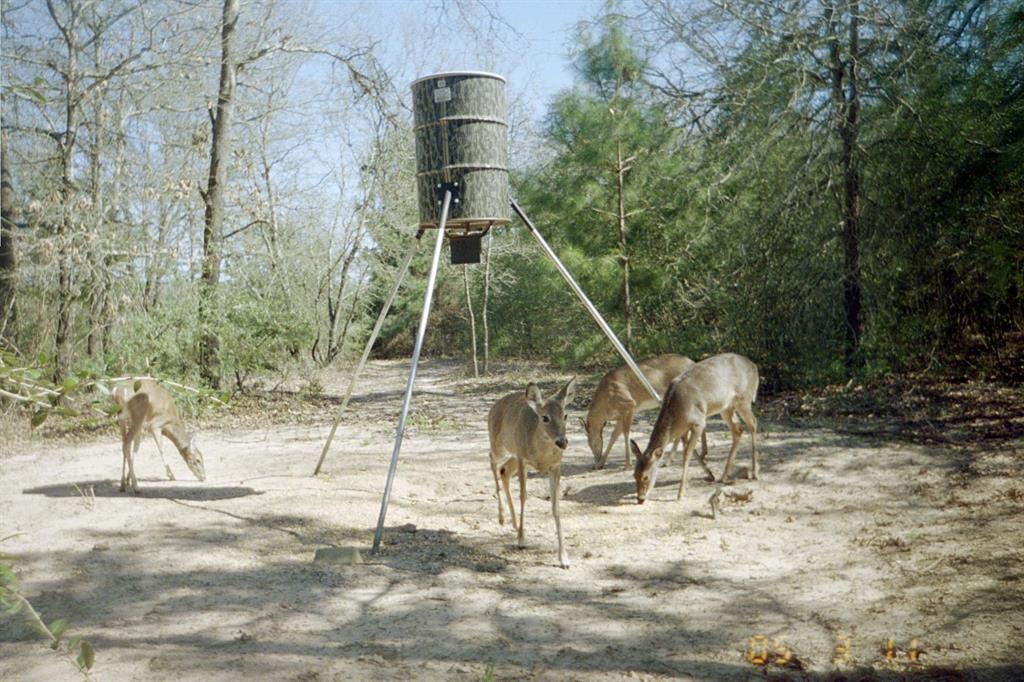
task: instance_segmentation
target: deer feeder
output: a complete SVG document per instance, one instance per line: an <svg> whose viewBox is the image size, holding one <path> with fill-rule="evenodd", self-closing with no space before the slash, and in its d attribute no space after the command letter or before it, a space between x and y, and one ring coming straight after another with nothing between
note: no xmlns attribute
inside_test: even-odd
<svg viewBox="0 0 1024 682"><path fill-rule="evenodd" d="M442 199L446 191L451 193L451 202L444 228L450 243L452 264L480 262L480 239L492 226L509 224L511 220L509 189L505 81L501 76L483 72L463 71L434 74L412 82L416 150L419 227L423 229L439 229L442 221Z"/></svg>
<svg viewBox="0 0 1024 682"><path fill-rule="evenodd" d="M640 381L658 401L662 399L577 282L509 192L505 78L476 70L433 74L416 80L412 84L417 170L417 184L420 231L402 263L390 293L379 314L318 461L314 476L319 472L361 372L412 261L425 230L436 229L432 258L420 317L373 544L373 552L378 553L411 402L416 373L427 328L443 242L449 240L452 263L461 264L480 262L480 240L492 227L510 224L513 212L518 217Z"/></svg>

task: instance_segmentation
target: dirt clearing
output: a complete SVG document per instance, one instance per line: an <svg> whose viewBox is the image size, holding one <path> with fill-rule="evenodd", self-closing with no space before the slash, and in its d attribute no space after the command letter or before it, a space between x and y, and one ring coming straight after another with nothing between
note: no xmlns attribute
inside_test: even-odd
<svg viewBox="0 0 1024 682"><path fill-rule="evenodd" d="M152 440L144 441L136 466L143 494L138 499L118 492L119 440L113 428L80 445L36 439L0 451L0 551L12 557L27 597L48 620L60 617L97 648L95 680L604 679L1019 679L1024 675L1024 440L1018 438L970 447L918 446L883 436L857 437L768 417L759 402L761 480L746 481L750 442L746 433L739 450L736 484L724 487L716 519L707 501L714 489L692 464L686 498L677 502L678 462L661 472L655 492L640 507L618 443L605 470L596 472L579 423L594 384L583 382L571 411L570 443L563 467L563 522L572 569L559 569L546 480L531 475L525 521L528 547L518 550L511 526L500 527L487 455L486 411L494 399L537 378L548 392L569 377L543 370L510 372L485 381L467 381L447 362L427 362L422 366L379 556L369 555L408 363L376 362L361 382L320 477L310 478L330 426L333 399L312 420L276 413L247 426L223 417L201 433L208 481L195 482L177 455L167 457L179 480L166 481ZM54 654L16 618L0 621L0 680L80 679L72 663ZM717 417L709 427L711 469L722 471L729 434ZM359 547L363 564L313 562L317 548ZM645 441L655 413L645 413L634 431ZM341 374L325 390L336 397L348 376Z"/></svg>

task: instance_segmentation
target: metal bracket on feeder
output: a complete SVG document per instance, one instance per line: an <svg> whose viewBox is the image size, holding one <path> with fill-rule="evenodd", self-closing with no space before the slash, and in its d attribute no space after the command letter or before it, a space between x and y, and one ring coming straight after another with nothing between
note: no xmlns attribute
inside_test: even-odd
<svg viewBox="0 0 1024 682"><path fill-rule="evenodd" d="M457 180L452 182L441 182L436 184L435 191L438 206L442 206L446 192L450 192L452 204L461 204L462 188Z"/></svg>
<svg viewBox="0 0 1024 682"><path fill-rule="evenodd" d="M482 233L478 232L473 234L458 234L453 230L449 230L448 236L450 252L450 261L452 265L464 264L475 264L480 262L481 244ZM457 181L437 183L435 188L438 205L442 205L446 194L450 194L451 205L459 205L461 201L463 186Z"/></svg>

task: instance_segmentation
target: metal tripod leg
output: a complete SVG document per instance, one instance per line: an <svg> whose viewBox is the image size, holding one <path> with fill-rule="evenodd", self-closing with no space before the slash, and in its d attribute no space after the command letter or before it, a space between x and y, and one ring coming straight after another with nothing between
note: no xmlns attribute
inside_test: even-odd
<svg viewBox="0 0 1024 682"><path fill-rule="evenodd" d="M633 372L655 399L661 402L661 397L638 367L629 353L593 304L588 298L576 281L517 203L512 199L511 204L512 208L538 242L542 249L553 262L563 277Z"/></svg>
<svg viewBox="0 0 1024 682"><path fill-rule="evenodd" d="M402 407L396 432L396 436L374 539L372 553L378 553L393 482L396 470L407 417L410 406L413 387L430 311L440 256L444 239L449 208L452 196L451 191L446 191L443 202L440 222L427 284L424 305L422 310Z"/></svg>
<svg viewBox="0 0 1024 682"><path fill-rule="evenodd" d="M386 317L402 284L419 245L419 240L416 238L399 268L398 275L391 291L380 313L366 345L360 360L356 367L352 376L345 395L322 451L318 462L312 476L318 475L331 445L337 429L350 401L355 385L360 375L363 370Z"/></svg>

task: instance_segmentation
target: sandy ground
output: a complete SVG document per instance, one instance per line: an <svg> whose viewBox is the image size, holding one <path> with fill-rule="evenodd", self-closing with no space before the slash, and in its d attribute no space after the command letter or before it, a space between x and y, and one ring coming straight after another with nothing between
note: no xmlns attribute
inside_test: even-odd
<svg viewBox="0 0 1024 682"><path fill-rule="evenodd" d="M607 470L595 471L577 420L590 398L584 389L573 406L570 445L564 461L562 517L573 568L560 570L545 479L530 477L526 519L528 548L516 549L513 529L499 526L486 450L486 410L495 398L526 383L518 373L487 382L467 382L443 362L423 364L379 556L370 553L407 365L383 361L370 366L319 478L310 477L329 429L330 413L314 426L287 424L203 431L208 481L195 482L177 455L169 460L179 480L166 481L152 441L145 441L137 465L143 495L136 498L119 493L120 449L114 429L78 446L35 440L0 457L0 550L14 559L26 595L47 619L63 617L97 648L94 680L603 679L1024 679L1024 483L1020 480L1024 442L952 450L846 437L829 430L799 428L761 418L761 479L728 485L716 520L707 502L713 488L692 465L686 498L677 502L678 464L662 473L651 499L639 507L618 446ZM72 662L47 649L16 617L0 622L0 680L81 679ZM313 562L315 551L327 547L359 547L363 564ZM711 430L711 467L720 472L728 446L727 431L716 417ZM741 477L750 461L746 435L738 459ZM549 392L567 377L538 375ZM648 436L653 413L638 425L640 440ZM337 395L346 382L341 375L326 390Z"/></svg>

